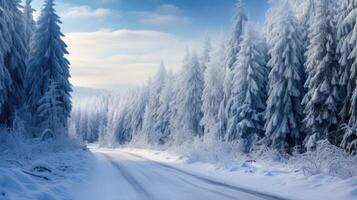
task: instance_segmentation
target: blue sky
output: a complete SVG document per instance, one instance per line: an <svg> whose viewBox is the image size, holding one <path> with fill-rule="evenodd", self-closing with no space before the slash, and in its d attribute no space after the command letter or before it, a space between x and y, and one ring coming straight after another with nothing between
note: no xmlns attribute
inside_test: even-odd
<svg viewBox="0 0 357 200"><path fill-rule="evenodd" d="M68 44L71 54L69 58L72 64L72 82L76 85L94 87L114 88L121 86L141 83L154 73L158 63L163 59L167 66L175 71L179 68L184 50L187 46L199 51L200 44L206 35L216 40L219 34L228 32L234 11L235 0L57 0L57 10L63 21L62 29L67 36L65 40ZM249 20L257 24L263 24L265 13L267 9L267 0L245 0L245 5ZM33 5L38 12L41 8L42 0L34 0Z"/></svg>

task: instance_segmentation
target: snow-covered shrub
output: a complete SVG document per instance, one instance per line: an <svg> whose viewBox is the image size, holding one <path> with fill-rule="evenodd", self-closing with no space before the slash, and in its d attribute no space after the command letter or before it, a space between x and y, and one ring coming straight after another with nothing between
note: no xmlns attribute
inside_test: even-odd
<svg viewBox="0 0 357 200"><path fill-rule="evenodd" d="M288 154L286 154L274 148L269 147L265 145L260 145L262 146L257 147L253 150L251 154L252 156L253 157L257 159L262 160L269 162L275 162L286 163L289 157Z"/></svg>
<svg viewBox="0 0 357 200"><path fill-rule="evenodd" d="M357 124L354 125L356 126L343 125L343 129L345 132L345 133L342 140L341 145L342 148L346 149L346 151L347 151L353 155L356 155L357 153Z"/></svg>
<svg viewBox="0 0 357 200"><path fill-rule="evenodd" d="M193 140L187 141L180 145L175 146L169 146L168 150L182 155L189 160L186 162L200 162L213 163L226 168L231 168L234 166L243 164L247 160L252 159L248 157L250 156L245 155L240 147L236 143L232 142L225 142L217 140L211 140L207 142L196 136Z"/></svg>
<svg viewBox="0 0 357 200"><path fill-rule="evenodd" d="M357 157L344 152L344 150L337 147L331 144L326 140L317 143L316 149L312 151L309 151L303 154L292 156L289 162L298 168L303 170L304 174L308 176L320 174L325 174L337 177L343 178L347 178L352 177L357 175Z"/></svg>

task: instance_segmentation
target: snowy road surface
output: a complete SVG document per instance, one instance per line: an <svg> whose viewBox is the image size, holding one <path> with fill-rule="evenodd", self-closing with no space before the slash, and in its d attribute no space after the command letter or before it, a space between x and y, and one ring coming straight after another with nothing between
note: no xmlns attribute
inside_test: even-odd
<svg viewBox="0 0 357 200"><path fill-rule="evenodd" d="M103 150L94 148L92 150L97 158L95 169L92 176L86 181L87 183L77 190L77 194L75 200L165 200L263 200L278 200L283 199L272 195L249 190L231 185L200 175L179 169L169 165L146 159L137 155L128 153L118 150Z"/></svg>

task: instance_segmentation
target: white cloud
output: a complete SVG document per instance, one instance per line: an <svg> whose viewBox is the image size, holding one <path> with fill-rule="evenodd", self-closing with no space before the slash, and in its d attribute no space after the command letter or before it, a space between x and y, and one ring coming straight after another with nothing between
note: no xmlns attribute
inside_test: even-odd
<svg viewBox="0 0 357 200"><path fill-rule="evenodd" d="M67 33L65 40L69 47L68 49L70 53L69 58L71 65L72 81L74 85L94 87L113 88L124 85L142 84L156 71L158 63L162 60L164 60L168 68L173 69L175 71L181 66L181 62L186 46L197 46L193 42L181 40L173 35L162 32L145 30L140 31L126 30L107 31L103 30L95 32L81 32Z"/></svg>
<svg viewBox="0 0 357 200"><path fill-rule="evenodd" d="M181 16L164 14L159 14L151 13L146 15L140 19L140 22L144 24L154 25L165 26L171 26L184 25L188 23L189 21L190 20L186 17Z"/></svg>
<svg viewBox="0 0 357 200"><path fill-rule="evenodd" d="M133 14L133 15L138 17L138 20L141 24L157 26L169 26L186 25L190 22L189 18L183 15L183 11L178 7L174 5L170 4L162 4L158 6L152 11L133 11L129 13Z"/></svg>
<svg viewBox="0 0 357 200"><path fill-rule="evenodd" d="M104 17L109 16L112 12L110 9L102 8L93 9L88 6L74 6L76 7L71 7L63 11L63 17L70 18L79 18L77 17L84 18L91 18Z"/></svg>
<svg viewBox="0 0 357 200"><path fill-rule="evenodd" d="M164 13L166 13L177 14L182 12L182 10L178 7L174 5L170 4L162 4L158 6L156 10L159 12Z"/></svg>

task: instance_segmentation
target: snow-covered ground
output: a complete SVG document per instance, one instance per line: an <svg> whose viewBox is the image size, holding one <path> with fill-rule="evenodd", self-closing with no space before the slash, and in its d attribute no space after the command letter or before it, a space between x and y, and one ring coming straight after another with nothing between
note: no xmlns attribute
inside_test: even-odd
<svg viewBox="0 0 357 200"><path fill-rule="evenodd" d="M92 173L92 168L94 161L92 154L84 149L68 140L48 141L43 142L35 140L27 141L23 141L19 138L10 136L5 140L0 140L0 200L73 200L73 188L82 184L85 177Z"/></svg>
<svg viewBox="0 0 357 200"><path fill-rule="evenodd" d="M98 200L96 199L111 200L119 199L128 200L180 200L195 199L218 200L235 199L250 200L273 199L283 199L267 192L262 192L239 187L235 185L227 183L227 180L217 180L205 174L199 173L193 173L190 171L177 168L174 166L159 162L143 157L141 157L126 150L97 148L91 148L97 157L96 169L92 177L88 179L88 183L82 186L83 189L79 189L75 199L82 200Z"/></svg>
<svg viewBox="0 0 357 200"><path fill-rule="evenodd" d="M156 151L141 149L124 149L124 151L136 154L152 160L165 163L187 171L204 175L208 175L214 178L225 181L225 182L254 190L276 194L280 194L284 197L287 197L293 199L355 199L357 192L357 178L353 178L342 181L340 179L322 175L312 176L308 178L300 171L291 171L291 169L274 167L268 167L262 163L250 162L246 162L239 166L228 169L220 167L216 167L218 165L196 162L192 163L184 157L163 151Z"/></svg>
<svg viewBox="0 0 357 200"><path fill-rule="evenodd" d="M86 184L82 185L82 189L78 189L77 195L75 199L82 200L90 200L101 199L105 200L126 199L130 200L153 199L174 200L197 199L242 199L246 200L255 199L291 199L318 200L316 199L333 200L339 199L348 200L357 199L357 178L351 178L346 180L320 175L307 178L301 171L292 171L285 168L267 167L256 162L246 162L240 166L230 170L223 168L217 167L217 165L197 162L189 162L187 158L180 155L170 153L163 151L130 148L118 149L99 148L95 146L90 146L91 150L97 158L96 166L92 176L88 179Z"/></svg>
<svg viewBox="0 0 357 200"><path fill-rule="evenodd" d="M357 177L343 180L326 175L306 176L299 170L294 170L276 165L267 166L264 162L249 160L228 168L220 165L193 161L186 156L165 151L134 148L102 148L95 145L89 145L90 152L77 147L71 147L60 150L56 143L39 143L41 147L31 146L31 150L25 149L13 151L2 149L0 157L0 200L121 200L181 200L194 199L216 200L235 199L240 200L272 199L337 200L352 200L357 198ZM42 152L45 148L49 152Z"/></svg>

